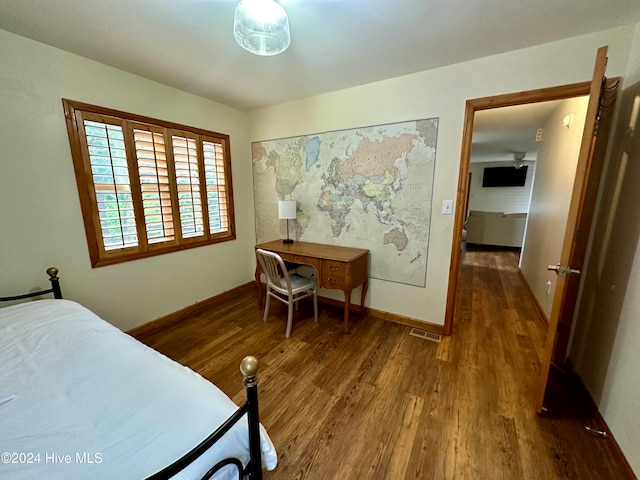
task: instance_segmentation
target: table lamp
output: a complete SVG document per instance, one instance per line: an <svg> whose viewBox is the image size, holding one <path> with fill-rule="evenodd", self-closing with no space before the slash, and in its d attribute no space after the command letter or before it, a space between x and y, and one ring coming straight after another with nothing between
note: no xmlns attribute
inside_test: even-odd
<svg viewBox="0 0 640 480"><path fill-rule="evenodd" d="M289 238L289 228L288 223L289 219L295 219L297 214L296 207L296 200L284 200L282 201L278 201L278 215L279 219L284 219L287 223L287 238L283 240L283 243L287 244L295 242Z"/></svg>

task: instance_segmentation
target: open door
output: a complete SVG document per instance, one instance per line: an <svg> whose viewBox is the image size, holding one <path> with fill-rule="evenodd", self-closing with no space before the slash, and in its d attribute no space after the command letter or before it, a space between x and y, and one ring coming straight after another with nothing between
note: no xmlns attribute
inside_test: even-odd
<svg viewBox="0 0 640 480"><path fill-rule="evenodd" d="M552 362L564 363L580 284L580 274L583 267L603 162L611 114L606 118L601 118L604 94L607 83L604 77L607 58L607 47L600 47L597 52L593 77L591 81L585 124L579 155L561 255L560 259L548 259L555 264L548 267L557 272L558 279L553 301L545 348L542 360L535 401L536 412L544 411L544 400ZM596 134L601 134L596 143Z"/></svg>

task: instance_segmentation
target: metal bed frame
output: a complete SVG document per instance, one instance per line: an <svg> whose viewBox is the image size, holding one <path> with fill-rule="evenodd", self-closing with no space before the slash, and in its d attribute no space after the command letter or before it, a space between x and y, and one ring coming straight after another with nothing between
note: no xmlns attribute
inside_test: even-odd
<svg viewBox="0 0 640 480"><path fill-rule="evenodd" d="M246 398L245 403L208 437L196 447L172 464L145 480L158 480L169 479L194 461L217 441L247 414L250 460L245 468L237 458L229 457L215 464L201 479L208 480L217 472L228 465L234 465L237 469L238 479L255 480L262 480L262 469L259 428L258 394L257 390L258 380L257 376L258 366L258 361L255 357L249 356L242 360L240 369L244 377L243 384L245 388Z"/></svg>
<svg viewBox="0 0 640 480"><path fill-rule="evenodd" d="M50 276L49 281L51 282L52 288L29 293L20 295L4 297L0 297L0 301L12 301L35 297L51 293L53 294L55 299L62 299L62 295L61 290L59 283L59 278L57 277L58 269L54 267L49 267L45 272Z"/></svg>
<svg viewBox="0 0 640 480"><path fill-rule="evenodd" d="M249 356L243 359L240 365L240 370L243 375L243 382L246 398L245 403L241 406L219 427L204 440L181 458L149 477L145 480L162 480L171 478L197 459L246 415L248 422L248 433L250 460L244 467L239 459L232 457L222 460L215 465L203 476L201 480L208 480L216 473L226 467L232 465L236 467L239 480L263 480L260 441L258 397L258 379L257 375L259 364L255 357ZM55 299L63 299L57 274L59 270L53 266L45 270L49 277L52 287L47 289L20 295L0 297L0 302L20 300L52 293Z"/></svg>

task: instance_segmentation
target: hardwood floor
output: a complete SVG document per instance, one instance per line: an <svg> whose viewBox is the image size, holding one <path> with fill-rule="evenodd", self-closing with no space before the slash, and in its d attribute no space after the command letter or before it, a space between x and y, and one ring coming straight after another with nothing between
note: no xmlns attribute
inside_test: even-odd
<svg viewBox="0 0 640 480"><path fill-rule="evenodd" d="M245 293L171 327L143 336L141 340L213 381L238 403L244 399L238 366L244 355L255 355L260 361L260 416L279 452L279 466L264 476L266 480L396 479L625 479L625 469L617 464L609 441L586 434L584 409L566 408L544 418L533 411L533 395L545 333L535 308L517 274L517 252L467 251L462 267L453 335L438 343L409 335L411 328L368 316L364 318L354 315L351 335L342 333L342 310L321 304L319 324L314 323L311 304L303 304L295 317L292 337L284 338L286 313L282 305L273 305L270 319L264 324L253 292Z"/></svg>

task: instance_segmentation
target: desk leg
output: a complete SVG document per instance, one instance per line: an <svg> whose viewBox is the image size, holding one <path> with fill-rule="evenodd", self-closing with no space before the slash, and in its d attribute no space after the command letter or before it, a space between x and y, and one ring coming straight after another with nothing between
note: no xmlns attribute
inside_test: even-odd
<svg viewBox="0 0 640 480"><path fill-rule="evenodd" d="M365 303L364 303L368 287L368 279L365 279L362 284L361 297L360 308L360 312L363 317L367 314L366 313Z"/></svg>
<svg viewBox="0 0 640 480"><path fill-rule="evenodd" d="M344 329L347 334L351 333L350 332L349 318L351 299L351 290L345 290L344 295L345 293L344 314Z"/></svg>

